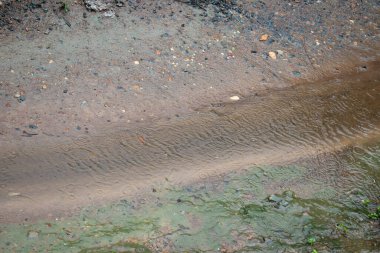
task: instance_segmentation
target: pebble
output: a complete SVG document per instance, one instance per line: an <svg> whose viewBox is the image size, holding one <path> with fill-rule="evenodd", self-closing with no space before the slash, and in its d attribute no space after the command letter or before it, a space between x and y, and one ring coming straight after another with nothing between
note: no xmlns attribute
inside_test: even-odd
<svg viewBox="0 0 380 253"><path fill-rule="evenodd" d="M21 196L21 193L15 192L11 192L7 194L9 195L7 196L12 197Z"/></svg>
<svg viewBox="0 0 380 253"><path fill-rule="evenodd" d="M47 89L47 85L42 85L42 89Z"/></svg>
<svg viewBox="0 0 380 253"><path fill-rule="evenodd" d="M99 12L108 10L111 6L111 1L99 0L84 0L85 5L87 9L87 10L92 11L97 11Z"/></svg>
<svg viewBox="0 0 380 253"><path fill-rule="evenodd" d="M268 34L264 34L260 36L259 41L264 41L268 40L269 36Z"/></svg>
<svg viewBox="0 0 380 253"><path fill-rule="evenodd" d="M26 97L22 95L23 96L18 97L17 99L19 103L20 103L26 100Z"/></svg>
<svg viewBox="0 0 380 253"><path fill-rule="evenodd" d="M29 231L28 234L28 238L30 239L34 239L38 238L39 235L38 232L34 231Z"/></svg>
<svg viewBox="0 0 380 253"><path fill-rule="evenodd" d="M240 97L235 95L236 96L232 96L231 95L230 100L235 101L241 100L240 99Z"/></svg>
<svg viewBox="0 0 380 253"><path fill-rule="evenodd" d="M270 58L274 60L278 59L277 58L276 53L272 51L271 51L268 53Z"/></svg>
<svg viewBox="0 0 380 253"><path fill-rule="evenodd" d="M292 74L296 77L301 77L301 73L298 71L292 71Z"/></svg>
<svg viewBox="0 0 380 253"><path fill-rule="evenodd" d="M18 92L16 93L15 93L14 97L17 98L18 98L22 95Z"/></svg>
<svg viewBox="0 0 380 253"><path fill-rule="evenodd" d="M115 16L115 12L111 10L109 10L103 13L105 14L102 14L106 17L114 17Z"/></svg>
<svg viewBox="0 0 380 253"><path fill-rule="evenodd" d="M136 65L139 65L141 63L138 61L134 61L135 66Z"/></svg>

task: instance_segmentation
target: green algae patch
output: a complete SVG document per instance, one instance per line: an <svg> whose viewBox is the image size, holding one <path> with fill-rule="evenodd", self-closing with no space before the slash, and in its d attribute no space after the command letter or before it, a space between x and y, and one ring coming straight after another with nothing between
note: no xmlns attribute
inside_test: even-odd
<svg viewBox="0 0 380 253"><path fill-rule="evenodd" d="M98 248L86 249L80 251L80 253L111 253L116 252L114 253L121 252L134 252L145 253L149 253L151 252L148 248L137 243L127 242L119 242L119 243L112 245L107 246Z"/></svg>
<svg viewBox="0 0 380 253"><path fill-rule="evenodd" d="M82 210L81 214L75 217L53 222L42 221L35 224L13 225L0 225L0 251L5 252L175 252L323 252L351 252L362 251L375 252L379 245L378 200L372 197L379 194L377 187L358 188L354 183L349 192L308 178L311 169L303 165L290 165L288 166L267 166L255 167L240 173L231 173L217 179L202 182L194 185L179 187L166 183L155 187L154 193L134 199L124 199L116 203L100 207L89 207ZM363 165L366 180L377 178L379 171L374 165L380 161L380 147L368 153L360 153L360 159L346 159L346 166L358 168Z"/></svg>

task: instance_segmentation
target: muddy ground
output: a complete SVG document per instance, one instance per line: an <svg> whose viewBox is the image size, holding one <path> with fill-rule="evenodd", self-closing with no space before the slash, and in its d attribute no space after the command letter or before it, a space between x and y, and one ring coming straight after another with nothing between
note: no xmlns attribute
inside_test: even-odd
<svg viewBox="0 0 380 253"><path fill-rule="evenodd" d="M104 10L88 1L0 0L0 249L11 252L71 251L76 252L116 251L171 252L190 250L205 252L249 252L253 250L268 252L324 252L375 251L378 247L379 161L380 112L379 72L379 2L374 0L325 0L202 1L104 0Z"/></svg>
<svg viewBox="0 0 380 253"><path fill-rule="evenodd" d="M103 11L90 11L82 1L12 1L2 0L0 7L1 16L0 75L0 130L2 173L1 187L6 201L20 190L12 186L12 180L20 175L19 183L30 176L42 179L55 173L40 175L33 172L49 168L44 160L57 167L59 176L60 157L55 161L49 159L78 146L95 150L99 143L108 143L109 134L122 130L127 131L137 144L146 145L143 129L174 124L184 124L200 113L216 111L228 104L253 96L259 98L255 103L263 105L272 91L301 84L305 85L367 72L375 73L378 66L379 49L378 36L379 6L377 1L194 1L187 2L169 1L129 1L113 2ZM23 168L14 173L8 169L13 166L26 168L33 163L41 165L38 169L26 172L22 176ZM40 215L20 209L16 219ZM63 194L70 197L72 188L69 184L69 190ZM48 193L44 187L43 180L41 192ZM92 143L93 138L104 140ZM109 140L117 138L118 133ZM50 199L41 195L46 200Z"/></svg>
<svg viewBox="0 0 380 253"><path fill-rule="evenodd" d="M189 1L197 6L176 1L124 1L120 8L113 4L108 11L98 12L88 11L82 1L15 1L3 0L0 8L1 26L0 135L3 147L43 139L47 140L77 137L111 130L117 125L124 125L186 116L201 106L214 107L234 96L243 97L261 90L283 87L358 71L367 71L366 61L378 58L378 1L228 1L223 6L219 0L208 4L201 4L208 1ZM259 38L266 33L269 37L263 42Z"/></svg>

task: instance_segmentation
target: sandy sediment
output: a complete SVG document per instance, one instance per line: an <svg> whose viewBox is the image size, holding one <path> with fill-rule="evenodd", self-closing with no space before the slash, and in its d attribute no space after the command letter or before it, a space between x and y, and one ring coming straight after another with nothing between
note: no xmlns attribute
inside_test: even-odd
<svg viewBox="0 0 380 253"><path fill-rule="evenodd" d="M68 213L81 206L116 199L122 195L137 192L151 183L150 179L164 180L164 178L197 180L215 172L247 166L254 163L283 162L333 147L378 134L378 104L373 99L380 94L376 89L378 52L377 1L311 1L297 2L289 1L245 2L221 10L220 6L208 5L197 8L174 1L130 1L127 5L113 9L114 15L109 16L103 12L88 12L83 5L69 2L70 10L66 12L54 5L28 6L26 18L19 3L1 5L0 119L1 220L6 221L43 217L55 212ZM332 125L332 140L322 134L328 133L319 113L343 129ZM309 116L304 119L311 125L300 124L294 131L286 118L303 119L300 115ZM319 108L340 112L342 116L322 113ZM346 107L335 107L334 93ZM357 80L363 87L357 90L351 80ZM295 135L305 135L293 140L284 129ZM278 128L271 134L270 127L277 124ZM12 22L11 12L20 21ZM239 97L239 102L231 101L230 97ZM315 118L309 115L310 111L316 111ZM351 99L348 105L345 96ZM285 135L276 138L276 133ZM284 142L275 142L283 137ZM221 155L224 159L214 158Z"/></svg>

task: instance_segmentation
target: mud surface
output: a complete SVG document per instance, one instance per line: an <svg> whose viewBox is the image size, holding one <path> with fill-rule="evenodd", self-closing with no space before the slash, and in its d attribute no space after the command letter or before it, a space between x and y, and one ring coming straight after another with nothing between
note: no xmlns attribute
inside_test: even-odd
<svg viewBox="0 0 380 253"><path fill-rule="evenodd" d="M77 207L116 199L126 194L139 191L145 186L165 179L178 183L189 182L200 178L253 164L271 164L285 162L318 153L339 149L350 144L379 138L380 104L379 73L365 72L350 78L311 85L300 85L295 87L274 91L258 93L239 102L221 103L215 106L200 108L197 114L170 121L157 122L152 126L141 126L136 129L120 127L113 132L79 138L69 142L48 142L28 144L24 143L15 149L3 149L1 161L1 214L4 220L30 218ZM368 64L369 68L378 68L378 63ZM17 192L20 196L11 196Z"/></svg>
<svg viewBox="0 0 380 253"><path fill-rule="evenodd" d="M256 91L289 86L298 83L325 79L354 72L367 70L366 62L376 59L378 52L378 1L233 1L228 5L212 4L195 7L175 1L127 1L124 7L113 6L115 17L106 17L104 12L88 12L82 2L65 1L70 9L66 12L48 1L2 1L2 10L4 24L1 31L0 92L1 119L0 136L3 145L10 145L14 142L33 142L37 139L61 139L112 131L114 124L130 124L180 117L191 113L201 105L208 105L228 101L231 96L248 96ZM264 33L268 35L267 41L258 40ZM276 56L276 61L269 56L270 51ZM195 1L201 3L208 1Z"/></svg>
<svg viewBox="0 0 380 253"><path fill-rule="evenodd" d="M0 0L0 242L0 252L178 252L188 250L202 252L319 252L375 252L378 248L379 161L380 115L378 13L378 1L136 1L107 1L107 9L95 11L81 1L20 1Z"/></svg>

